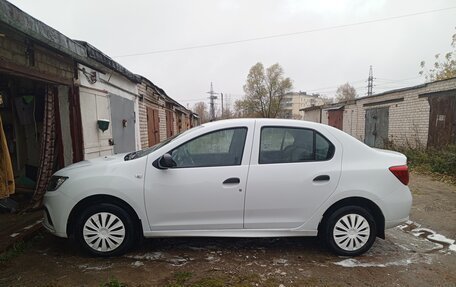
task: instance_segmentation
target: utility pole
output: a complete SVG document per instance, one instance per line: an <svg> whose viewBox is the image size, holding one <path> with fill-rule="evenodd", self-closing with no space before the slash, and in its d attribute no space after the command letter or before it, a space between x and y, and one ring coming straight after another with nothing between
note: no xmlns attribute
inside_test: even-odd
<svg viewBox="0 0 456 287"><path fill-rule="evenodd" d="M370 66L368 81L368 89L367 96L372 96L373 92L373 78L374 80L373 75L372 66Z"/></svg>
<svg viewBox="0 0 456 287"><path fill-rule="evenodd" d="M224 110L223 97L223 93L220 93L221 97L221 116L223 120L224 117Z"/></svg>
<svg viewBox="0 0 456 287"><path fill-rule="evenodd" d="M209 100L210 98L210 121L216 120L215 119L215 113L214 100L217 99L217 96L214 96L218 94L219 93L215 93L213 89L213 84L211 81L211 87L209 92L206 93L210 94Z"/></svg>
<svg viewBox="0 0 456 287"><path fill-rule="evenodd" d="M217 99L217 96L214 95L218 94L214 92L213 87L213 83L211 82L210 92L206 92L210 94L209 100L210 98L210 121L216 120L215 119L215 105L214 100Z"/></svg>

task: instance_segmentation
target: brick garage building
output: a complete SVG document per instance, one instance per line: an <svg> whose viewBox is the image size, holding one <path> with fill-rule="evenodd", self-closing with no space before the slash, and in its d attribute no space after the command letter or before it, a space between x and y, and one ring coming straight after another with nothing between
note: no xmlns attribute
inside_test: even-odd
<svg viewBox="0 0 456 287"><path fill-rule="evenodd" d="M456 77L445 80L437 81L411 87L389 91L368 97L359 98L354 101L338 103L333 105L320 107L321 111L321 122L335 126L348 133L371 146L380 147L385 147L392 144L394 145L414 148L435 147L456 143ZM333 118L342 114L340 119ZM339 114L333 112L339 110Z"/></svg>
<svg viewBox="0 0 456 287"><path fill-rule="evenodd" d="M6 1L0 0L0 115L8 148L18 189L34 190L38 193L42 194L52 173L60 168L81 160L139 149L148 146L191 127L194 122L195 115L171 98L162 90L143 77L134 74L88 43L70 39L58 31L34 18ZM145 111L147 107L158 108L158 123L159 137L150 140L149 130L158 124L155 116L150 119Z"/></svg>

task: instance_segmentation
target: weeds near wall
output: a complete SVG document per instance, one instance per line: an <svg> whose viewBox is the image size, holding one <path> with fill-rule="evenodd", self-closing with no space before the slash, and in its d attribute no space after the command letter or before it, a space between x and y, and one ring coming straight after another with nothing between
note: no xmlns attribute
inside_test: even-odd
<svg viewBox="0 0 456 287"><path fill-rule="evenodd" d="M419 149L405 148L392 148L406 155L408 160L408 165L413 169L420 172L432 173L439 176L445 181L456 183L456 145L450 145L446 147L438 149L431 148L425 149L417 148Z"/></svg>

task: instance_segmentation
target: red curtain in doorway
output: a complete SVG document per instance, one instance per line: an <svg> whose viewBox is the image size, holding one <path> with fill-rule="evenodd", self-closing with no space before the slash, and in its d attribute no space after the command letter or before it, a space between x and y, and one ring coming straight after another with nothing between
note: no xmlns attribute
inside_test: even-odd
<svg viewBox="0 0 456 287"><path fill-rule="evenodd" d="M35 191L32 199L31 206L32 208L36 208L40 207L48 182L54 171L54 163L56 155L56 114L54 106L57 94L57 88L52 86L47 86L45 95L44 112L43 127L41 141L40 160L40 164L38 172L38 178Z"/></svg>

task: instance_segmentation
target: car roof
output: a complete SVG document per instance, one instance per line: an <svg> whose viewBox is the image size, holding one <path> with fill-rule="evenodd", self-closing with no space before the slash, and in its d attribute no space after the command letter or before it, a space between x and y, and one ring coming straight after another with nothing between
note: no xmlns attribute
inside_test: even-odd
<svg viewBox="0 0 456 287"><path fill-rule="evenodd" d="M235 119L228 119L215 121L202 124L202 126L211 127L221 126L225 126L231 124L245 124L254 122L259 123L262 125L269 125L267 124L276 125L285 125L283 126L291 125L291 126L295 125L299 125L309 127L317 127L328 126L323 124L308 121L291 119L287 119L265 118L237 118Z"/></svg>

